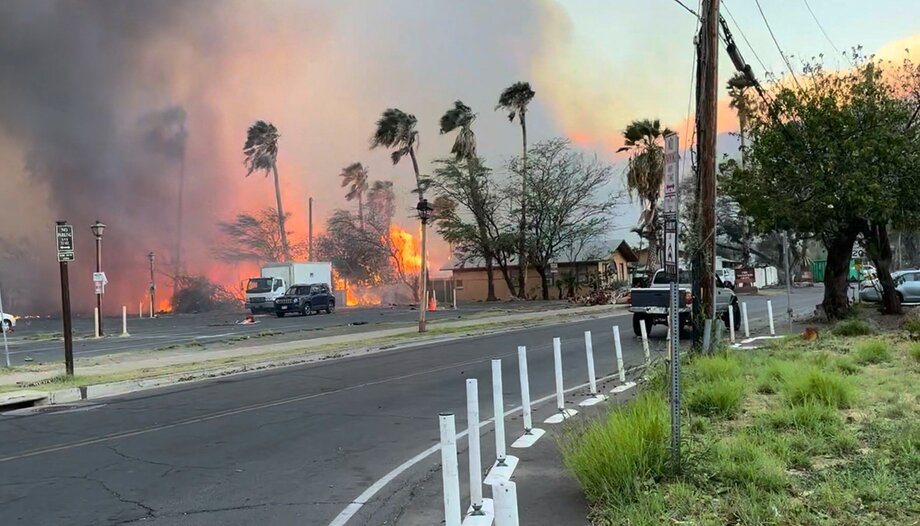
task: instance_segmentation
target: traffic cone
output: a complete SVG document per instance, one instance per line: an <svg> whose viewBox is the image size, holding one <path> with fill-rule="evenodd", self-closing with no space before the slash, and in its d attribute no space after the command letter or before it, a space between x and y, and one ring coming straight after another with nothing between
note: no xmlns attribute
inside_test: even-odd
<svg viewBox="0 0 920 526"><path fill-rule="evenodd" d="M428 304L428 311L433 312L437 310L437 304L436 297L434 291L431 291L431 293Z"/></svg>

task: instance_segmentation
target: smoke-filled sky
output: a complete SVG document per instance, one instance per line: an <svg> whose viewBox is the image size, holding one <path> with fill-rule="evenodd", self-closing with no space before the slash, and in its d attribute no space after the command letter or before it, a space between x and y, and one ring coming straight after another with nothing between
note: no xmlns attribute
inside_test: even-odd
<svg viewBox="0 0 920 526"><path fill-rule="evenodd" d="M317 225L333 208L345 206L337 174L354 160L369 166L371 177L395 180L404 210L412 205L410 165L391 166L386 152L367 150L375 119L385 107L398 107L419 117L422 171L432 159L448 154L451 138L438 135L437 119L458 97L480 114L475 124L480 151L495 168L519 148L519 128L493 109L501 89L518 80L529 80L537 93L528 120L531 142L564 134L581 146L613 160L621 129L633 118L658 117L682 134L689 101L695 19L672 0L635 2L600 0L463 0L210 1L189 0L103 1L7 0L0 3L0 280L9 310L52 313L59 307L52 224L62 218L77 226L77 262L70 271L75 304L84 309L92 303L93 248L89 225L98 218L106 223L104 265L111 281L105 297L112 312L123 303L135 306L147 288L146 253L155 251L164 270L175 251L177 177L184 147L186 163L185 245L188 271L233 281L241 271L209 260L218 221L274 203L271 181L257 174L245 179L241 151L247 126L257 119L271 120L281 132L279 163L285 206L294 214L289 227L303 237L307 195L314 195ZM870 11L863 0L809 0L834 45L842 49L858 44L896 56L912 41L920 45L920 3L913 0L875 0ZM835 53L800 0L761 0L784 51L796 57ZM728 7L766 67L781 75L782 62L753 3L731 0ZM610 237L621 237L635 221L635 210L628 210ZM736 30L742 52L761 77L764 71ZM446 247L437 244L431 258L436 265L446 259ZM719 119L729 131L734 120L724 111ZM721 72L726 79L732 70L723 56ZM413 230L407 211L401 223Z"/></svg>

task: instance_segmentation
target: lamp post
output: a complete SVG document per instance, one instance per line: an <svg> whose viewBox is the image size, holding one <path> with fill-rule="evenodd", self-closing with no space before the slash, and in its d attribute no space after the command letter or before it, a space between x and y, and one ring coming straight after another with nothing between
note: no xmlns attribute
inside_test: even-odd
<svg viewBox="0 0 920 526"><path fill-rule="evenodd" d="M421 222L421 255L422 259L421 268L421 277L419 315L419 327L418 329L420 333L426 331L427 289L427 259L426 255L427 235L427 223L431 216L433 208L426 199L422 198L418 203L417 208L418 216Z"/></svg>
<svg viewBox="0 0 920 526"><path fill-rule="evenodd" d="M91 230L95 238L96 250L96 272L102 272L101 264L102 250L102 237L106 225L97 220L91 227ZM99 336L103 336L102 305L102 288L97 288L96 298L97 300L97 309L99 313Z"/></svg>
<svg viewBox="0 0 920 526"><path fill-rule="evenodd" d="M155 279L154 268L155 256L154 252L150 252L147 257L148 257L150 270L149 295L150 299L150 317L153 318L154 316L154 308L156 304L155 299Z"/></svg>

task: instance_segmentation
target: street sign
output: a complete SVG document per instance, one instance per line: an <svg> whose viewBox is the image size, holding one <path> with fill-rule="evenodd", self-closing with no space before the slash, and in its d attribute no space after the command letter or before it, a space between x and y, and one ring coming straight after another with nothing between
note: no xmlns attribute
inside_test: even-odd
<svg viewBox="0 0 920 526"><path fill-rule="evenodd" d="M678 268L679 254L677 241L678 231L679 189L679 140L677 134L671 134L665 137L664 194L664 217L665 251L664 271L669 281L674 282L678 281Z"/></svg>
<svg viewBox="0 0 920 526"><path fill-rule="evenodd" d="M95 294L104 294L104 286L108 283L107 278L104 272L93 272L93 280L95 287Z"/></svg>
<svg viewBox="0 0 920 526"><path fill-rule="evenodd" d="M73 226L68 224L58 224L56 227L57 250L58 262L67 262L74 261Z"/></svg>

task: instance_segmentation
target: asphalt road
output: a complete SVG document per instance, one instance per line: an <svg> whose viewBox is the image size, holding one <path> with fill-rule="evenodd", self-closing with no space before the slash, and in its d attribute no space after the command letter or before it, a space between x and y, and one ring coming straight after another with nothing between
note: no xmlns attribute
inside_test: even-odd
<svg viewBox="0 0 920 526"><path fill-rule="evenodd" d="M629 315L619 314L609 317L465 339L171 387L42 412L26 411L0 416L0 525L86 525L148 523L163 525L328 525L351 501L395 467L438 442L438 412L455 411L458 430L465 429L465 378L479 378L483 419L491 417L490 359L503 358L506 409L520 405L515 348L528 345L531 392L535 399L553 392L552 337L562 337L566 385L586 382L583 331L593 331L598 376L612 373L614 365L611 325L620 326L627 365L641 362L641 345L632 336ZM414 486L439 483L428 478L440 459L432 454L403 472L364 505L348 523L378 525L399 515ZM749 300L752 327L765 327L765 299ZM793 307L801 311L817 303L819 291L796 291ZM663 347L663 327L653 331L654 347ZM509 440L518 435L519 421L509 421Z"/></svg>
<svg viewBox="0 0 920 526"><path fill-rule="evenodd" d="M269 343L315 338L347 333L364 332L410 324L418 319L418 310L406 307L363 307L338 309L333 315L319 314L304 317L297 315L279 319L271 315L256 315L254 324L239 324L249 312L188 315L164 315L155 319L128 317L128 330L131 337L121 337L122 318L105 318L103 326L108 336L101 339L93 338L93 319L78 318L74 320L74 353L76 357L97 356L122 352L152 350L196 342L212 346L221 344L244 335L264 334L270 332L273 336L260 338L260 342ZM63 361L62 321L58 319L19 320L15 331L8 339L12 365ZM444 310L426 313L429 320L453 319L492 310L530 311L569 305L563 302L529 303L478 303L462 305L456 310Z"/></svg>

